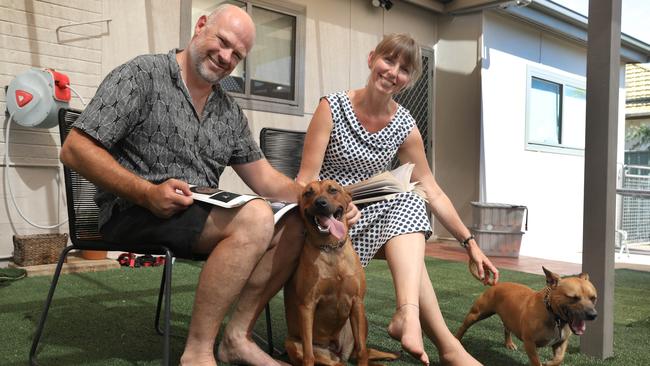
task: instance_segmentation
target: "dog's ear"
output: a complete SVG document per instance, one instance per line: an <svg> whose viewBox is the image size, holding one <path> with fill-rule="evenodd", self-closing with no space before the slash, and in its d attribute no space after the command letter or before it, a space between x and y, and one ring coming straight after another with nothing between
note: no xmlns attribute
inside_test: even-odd
<svg viewBox="0 0 650 366"><path fill-rule="evenodd" d="M546 282L548 286L553 287L557 286L560 280L561 279L559 275L550 271L544 267L542 265L542 268L545 274L546 278Z"/></svg>
<svg viewBox="0 0 650 366"><path fill-rule="evenodd" d="M589 281L589 275L587 273L581 272L583 273L580 273L577 277L584 280Z"/></svg>
<svg viewBox="0 0 650 366"><path fill-rule="evenodd" d="M342 193L343 193L344 199L348 207L352 200L352 198L351 194L347 189L343 188ZM347 212L347 208L346 206L346 210Z"/></svg>

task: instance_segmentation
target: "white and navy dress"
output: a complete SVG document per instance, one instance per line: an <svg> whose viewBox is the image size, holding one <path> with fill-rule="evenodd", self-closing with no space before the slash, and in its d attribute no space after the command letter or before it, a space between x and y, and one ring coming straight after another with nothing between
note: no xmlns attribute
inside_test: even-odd
<svg viewBox="0 0 650 366"><path fill-rule="evenodd" d="M352 108L351 102L346 92L339 92L325 96L329 103L333 120L333 127L319 177L321 180L332 179L343 185L351 184L363 180L388 169L396 154L398 149L415 126L415 121L408 111L400 105L394 116L387 126L376 132L370 133L361 125ZM395 198L370 204L361 208L362 217L350 230L350 236L354 247L360 258L362 265L366 266L375 254L389 239L402 234L417 232L423 232L427 239L432 232L424 200L413 193L400 193Z"/></svg>

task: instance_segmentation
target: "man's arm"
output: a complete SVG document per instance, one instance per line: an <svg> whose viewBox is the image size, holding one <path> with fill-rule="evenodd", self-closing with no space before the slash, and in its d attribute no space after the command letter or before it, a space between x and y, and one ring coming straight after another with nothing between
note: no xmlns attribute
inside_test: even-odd
<svg viewBox="0 0 650 366"><path fill-rule="evenodd" d="M296 202L299 195L302 189L300 185L275 169L270 164L265 158L248 163L231 165L232 167L239 176L253 191L262 196L279 200L292 202Z"/></svg>
<svg viewBox="0 0 650 366"><path fill-rule="evenodd" d="M67 166L76 171L90 181L102 188L149 210L157 216L165 218L185 209L193 202L187 183L176 179L170 179L158 185L149 182L133 173L119 164L102 145L88 135L73 127L65 140L60 152L60 160ZM179 190L182 194L177 193Z"/></svg>

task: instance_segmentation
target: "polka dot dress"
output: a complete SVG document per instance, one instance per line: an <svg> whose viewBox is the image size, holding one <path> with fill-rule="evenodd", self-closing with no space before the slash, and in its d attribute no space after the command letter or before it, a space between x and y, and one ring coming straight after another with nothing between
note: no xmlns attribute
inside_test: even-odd
<svg viewBox="0 0 650 366"><path fill-rule="evenodd" d="M395 115L388 125L379 131L372 133L368 132L357 119L350 100L345 91L325 96L330 105L333 121L333 127L320 174L320 180L333 179L344 185L352 184L370 177L387 169L395 156L398 149L415 125L415 121L407 110L400 105ZM418 196L412 193L401 193L391 200L375 202L361 208L362 217L350 230L350 236L355 249L359 255L362 265L366 266L375 254L389 239L402 234L417 232L423 232L427 239L431 234L431 228L424 201Z"/></svg>

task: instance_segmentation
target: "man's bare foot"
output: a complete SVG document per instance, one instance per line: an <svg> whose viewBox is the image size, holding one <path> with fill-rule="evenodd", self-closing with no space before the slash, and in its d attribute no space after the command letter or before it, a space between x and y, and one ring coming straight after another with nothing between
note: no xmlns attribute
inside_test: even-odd
<svg viewBox="0 0 650 366"><path fill-rule="evenodd" d="M465 350L460 342L454 338L455 343L453 348L440 354L440 361L441 365L450 366L481 366L483 365L474 358Z"/></svg>
<svg viewBox="0 0 650 366"><path fill-rule="evenodd" d="M273 366L288 365L285 363L274 359L269 355L257 346L258 345L245 335L237 336L224 334L223 338L218 348L218 361L231 364L238 364Z"/></svg>
<svg viewBox="0 0 650 366"><path fill-rule="evenodd" d="M429 359L426 353L425 354L422 336L422 332L419 319L419 307L414 304L407 303L399 306L392 319L388 327L388 334L394 339L400 341L403 348L405 350L425 365L429 365Z"/></svg>

